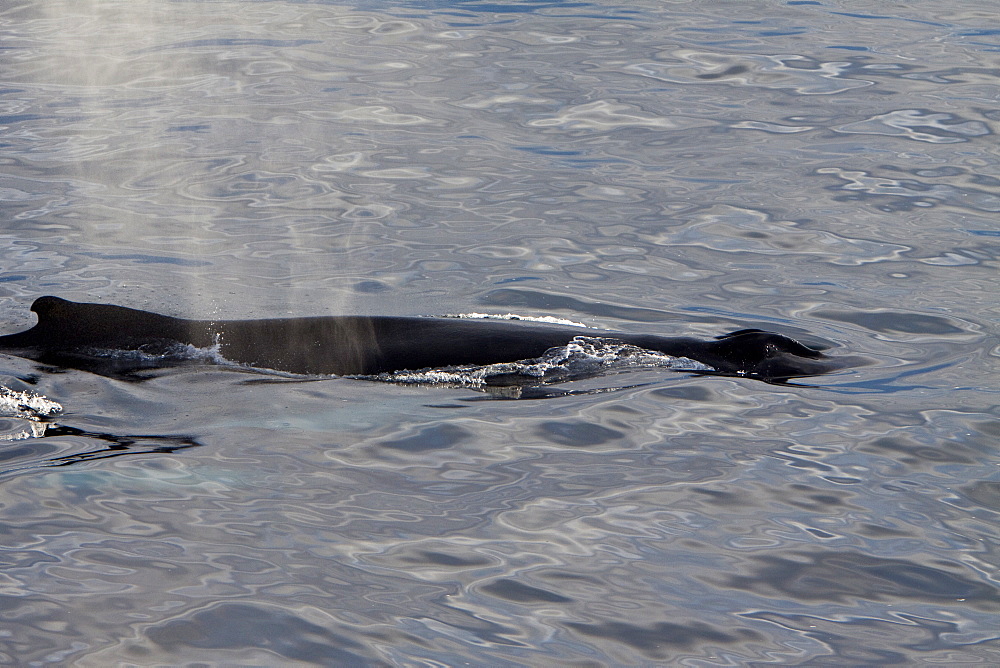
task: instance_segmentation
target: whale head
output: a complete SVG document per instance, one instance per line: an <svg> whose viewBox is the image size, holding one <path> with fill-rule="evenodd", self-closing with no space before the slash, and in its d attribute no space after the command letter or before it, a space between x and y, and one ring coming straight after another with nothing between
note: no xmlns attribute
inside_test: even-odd
<svg viewBox="0 0 1000 668"><path fill-rule="evenodd" d="M718 371L725 373L751 377L772 382L782 382L790 378L823 374L848 366L843 360L829 358L820 351L781 334L748 328L721 336L709 346L713 359L706 361Z"/></svg>

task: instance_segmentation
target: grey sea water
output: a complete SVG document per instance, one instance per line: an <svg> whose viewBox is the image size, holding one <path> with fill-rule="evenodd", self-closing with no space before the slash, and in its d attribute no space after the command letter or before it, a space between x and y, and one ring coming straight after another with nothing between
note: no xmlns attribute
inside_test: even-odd
<svg viewBox="0 0 1000 668"><path fill-rule="evenodd" d="M993 0L907 1L382 2L13 0L0 6L0 334L32 325L29 304L44 293L202 319L348 314L437 315L473 312L559 318L622 331L709 337L750 326L776 331L874 363L784 386L646 367L503 394L452 385L295 378L208 365L157 371L131 383L0 355L0 633L0 663L19 666L308 665L735 666L1000 665L998 340L1000 21Z"/></svg>

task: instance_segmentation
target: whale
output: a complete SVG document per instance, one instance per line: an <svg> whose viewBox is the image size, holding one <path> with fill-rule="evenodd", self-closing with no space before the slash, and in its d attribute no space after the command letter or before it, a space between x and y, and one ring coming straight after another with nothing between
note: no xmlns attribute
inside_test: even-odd
<svg viewBox="0 0 1000 668"><path fill-rule="evenodd" d="M737 330L710 340L621 332L511 320L408 316L328 316L235 320L199 320L180 318L112 304L74 302L54 296L42 296L30 306L38 322L26 331L0 336L0 351L53 366L82 369L107 375L122 374L140 368L178 364L178 355L163 354L182 346L214 350L227 362L256 369L308 375L369 376L402 371L507 363L537 359L551 349L565 346L580 337L630 345L667 355L691 359L710 367L709 374L747 377L772 382L822 374L850 365L782 334L755 329ZM108 351L130 351L145 355L117 357Z"/></svg>

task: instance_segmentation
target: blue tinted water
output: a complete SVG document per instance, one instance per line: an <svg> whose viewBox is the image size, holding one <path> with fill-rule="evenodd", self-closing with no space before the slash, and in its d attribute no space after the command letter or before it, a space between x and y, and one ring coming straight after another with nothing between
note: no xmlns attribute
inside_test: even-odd
<svg viewBox="0 0 1000 668"><path fill-rule="evenodd" d="M303 380L215 367L185 367L126 382L0 356L0 385L57 400L64 412L40 423L11 407L0 421L0 461L1 663L13 665L967 665L999 665L997 333L999 24L994 2L538 2L130 2L34 0L0 8L0 309L6 334L31 325L30 302L43 293L201 318L367 313L391 314L508 313L566 318L616 330L709 337L746 326L770 329L872 358L876 363L788 386L643 368L504 396L457 387L413 387L345 379Z"/></svg>

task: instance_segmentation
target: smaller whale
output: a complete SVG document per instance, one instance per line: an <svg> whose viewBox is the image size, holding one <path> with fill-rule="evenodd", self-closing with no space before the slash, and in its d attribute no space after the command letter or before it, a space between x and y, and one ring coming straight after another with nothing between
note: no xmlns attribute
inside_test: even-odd
<svg viewBox="0 0 1000 668"><path fill-rule="evenodd" d="M534 359L581 336L623 343L677 357L691 358L712 368L714 374L746 376L771 382L826 373L849 365L850 361L831 358L784 335L757 330L736 331L713 340L613 332L569 326L555 326L505 320L382 316L335 316L248 320L190 320L114 305L74 302L52 296L39 297L30 308L38 317L37 325L23 332L0 336L0 351L54 365L114 375L140 368L182 363L164 352L181 345L216 349L226 360L251 367L300 374L369 376L389 372L469 365L486 365ZM107 351L140 351L161 362L141 364L114 359Z"/></svg>

